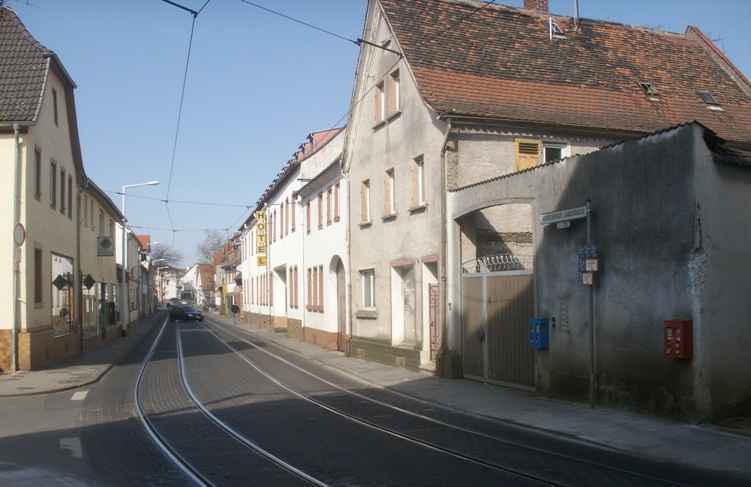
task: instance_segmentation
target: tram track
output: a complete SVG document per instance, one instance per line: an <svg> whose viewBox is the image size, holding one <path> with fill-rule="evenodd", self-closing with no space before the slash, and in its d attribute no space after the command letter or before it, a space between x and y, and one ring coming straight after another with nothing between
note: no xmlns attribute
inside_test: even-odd
<svg viewBox="0 0 751 487"><path fill-rule="evenodd" d="M230 329L225 325L210 320L213 335L252 368L294 396L316 405L332 413L365 426L376 429L392 436L488 468L500 470L532 480L558 486L582 485L579 478L575 481L560 481L555 475L547 474L541 475L524 470L515 468L469 454L436 442L428 441L413 434L405 433L375 421L370 420L362 414L353 414L344 408L334 406L329 402L295 390L252 360L247 355L219 336L219 332L244 343L263 354L335 391L389 410L398 415L402 415L462 434L471 436L507 447L522 450L536 456L547 456L568 464L574 467L578 465L590 469L595 477L599 474L603 478L614 476L625 485L649 485L670 486L691 485L635 471L533 446L492 435L473 429L454 424L380 400L342 386L318 375L269 350L267 344L282 348L274 343L265 341L257 343L245 337L251 333L238 327L232 327L243 333L239 334Z"/></svg>

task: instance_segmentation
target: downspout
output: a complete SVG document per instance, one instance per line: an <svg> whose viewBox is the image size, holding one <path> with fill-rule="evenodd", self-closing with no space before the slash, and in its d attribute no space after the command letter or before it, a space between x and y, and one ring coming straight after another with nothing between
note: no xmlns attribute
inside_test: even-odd
<svg viewBox="0 0 751 487"><path fill-rule="evenodd" d="M449 310L447 283L447 269L448 235L447 206L448 188L446 164L446 150L451 132L452 128L452 124L451 119L446 119L447 127L446 134L441 149L441 182L442 186L441 205L441 269L440 273L441 285L442 314L441 325L442 334L441 341L441 348L443 348L443 353L438 355L444 360L448 350L448 318ZM451 372L447 375L454 376L453 371L454 367L451 363ZM439 374L446 375L445 365L443 371L439 370Z"/></svg>
<svg viewBox="0 0 751 487"><path fill-rule="evenodd" d="M80 354L84 352L83 314L82 276L81 261L81 223L80 219L81 201L81 193L84 188L79 186L79 189L76 203L77 207L75 216L76 220L76 260L78 268L78 284L75 291L76 299L77 316L79 323L79 348ZM84 181L84 185L88 184Z"/></svg>
<svg viewBox="0 0 751 487"><path fill-rule="evenodd" d="M19 246L15 243L15 238L11 238L12 253L11 251L13 274L12 272L11 301L11 363L10 365L11 373L14 374L18 371L18 354L17 337L19 312L18 308L19 302L20 262L18 250ZM21 150L20 124L13 124L14 139L15 161L12 172L12 176L14 183L14 196L12 199L12 208L13 222L11 231L11 235L15 235L15 230L20 222L20 208L21 188L20 186Z"/></svg>

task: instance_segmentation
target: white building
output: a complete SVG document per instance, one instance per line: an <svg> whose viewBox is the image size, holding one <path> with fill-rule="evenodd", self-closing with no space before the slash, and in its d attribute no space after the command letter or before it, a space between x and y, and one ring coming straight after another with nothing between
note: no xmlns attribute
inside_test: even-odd
<svg viewBox="0 0 751 487"><path fill-rule="evenodd" d="M346 285L344 280L346 248L346 216L344 215L345 187L340 180L339 162L343 146L343 129L332 129L311 134L263 195L255 214L248 219L242 229L242 261L240 268L243 280L243 311L246 318L257 325L286 329L291 336L332 349L344 347L342 337L346 332ZM338 292L336 284L341 281Z"/></svg>

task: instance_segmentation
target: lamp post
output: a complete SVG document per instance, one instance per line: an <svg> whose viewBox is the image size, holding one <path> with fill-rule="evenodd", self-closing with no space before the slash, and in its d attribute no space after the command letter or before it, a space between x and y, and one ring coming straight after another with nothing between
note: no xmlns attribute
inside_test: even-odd
<svg viewBox="0 0 751 487"><path fill-rule="evenodd" d="M124 336L127 332L127 327L129 319L129 283L127 282L128 270L127 224L126 207L126 195L127 189L132 188L146 186L156 186L160 184L159 181L150 181L142 183L126 185L122 186L121 197L121 208L123 216L122 235L122 254L123 270L122 281L123 289L121 293L121 331Z"/></svg>

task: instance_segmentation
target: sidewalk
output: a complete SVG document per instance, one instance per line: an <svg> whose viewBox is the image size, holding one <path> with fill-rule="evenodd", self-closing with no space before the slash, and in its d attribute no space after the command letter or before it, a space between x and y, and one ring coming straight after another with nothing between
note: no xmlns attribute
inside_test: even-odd
<svg viewBox="0 0 751 487"><path fill-rule="evenodd" d="M259 330L246 323L238 323L234 325L252 331L260 337L372 386L387 388L396 392L471 415L533 429L593 444L597 447L620 450L639 457L690 465L698 468L733 473L751 479L751 437L726 432L712 426L699 426L607 408L590 409L587 405L542 397L532 393L514 389L482 384L474 381L439 378L425 372L418 372L348 357L340 352L331 352L268 330ZM221 323L233 324L231 320L212 313L210 317Z"/></svg>
<svg viewBox="0 0 751 487"><path fill-rule="evenodd" d="M25 371L12 375L0 375L0 397L8 397L52 393L77 388L97 381L111 369L113 365L124 359L127 354L158 324L164 319L165 313L156 312L150 316L137 321L132 325L128 336L124 338L119 338L97 349L70 360L55 365L51 368L37 371Z"/></svg>

